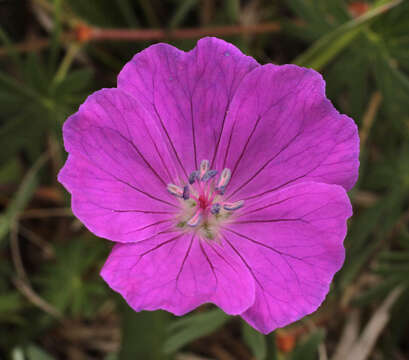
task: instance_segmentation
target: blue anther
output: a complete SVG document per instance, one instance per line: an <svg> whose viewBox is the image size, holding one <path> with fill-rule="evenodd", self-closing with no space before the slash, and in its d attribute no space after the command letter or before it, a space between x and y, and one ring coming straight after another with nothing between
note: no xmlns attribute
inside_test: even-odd
<svg viewBox="0 0 409 360"><path fill-rule="evenodd" d="M214 215L218 214L220 212L221 206L219 203L216 203L212 205L211 208L210 212Z"/></svg>
<svg viewBox="0 0 409 360"><path fill-rule="evenodd" d="M199 174L199 172L198 171L194 171L189 175L188 182L189 180L189 184L193 184L196 180Z"/></svg>
<svg viewBox="0 0 409 360"><path fill-rule="evenodd" d="M185 185L187 186L184 186L183 190L183 194L182 196L184 200L186 200L190 198L189 186Z"/></svg>
<svg viewBox="0 0 409 360"><path fill-rule="evenodd" d="M206 172L203 176L201 180L205 182L210 179L214 177L217 173L217 170L210 170Z"/></svg>
<svg viewBox="0 0 409 360"><path fill-rule="evenodd" d="M234 211L239 209L244 205L244 201L242 200L232 203L225 203L223 206L224 209L228 211Z"/></svg>

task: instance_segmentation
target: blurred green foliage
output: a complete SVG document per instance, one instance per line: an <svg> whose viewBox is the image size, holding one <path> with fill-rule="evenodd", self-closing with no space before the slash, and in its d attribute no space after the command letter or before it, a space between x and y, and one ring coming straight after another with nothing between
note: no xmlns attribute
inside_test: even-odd
<svg viewBox="0 0 409 360"><path fill-rule="evenodd" d="M22 1L5 0L0 3L0 145L0 358L17 360L86 359L182 359L181 354L192 354L219 359L285 359L290 360L323 358L322 351L332 354L339 343L350 309L358 309L363 325L397 285L404 289L392 309L389 322L371 353L378 359L409 359L407 336L409 329L409 228L409 1L290 0L286 2L270 0L28 0ZM182 318L176 318L164 312L134 312L104 284L98 275L110 246L83 229L69 211L69 198L55 180L64 158L61 135L62 122L96 89L115 86L116 75L125 62L136 52L150 45L153 41L129 41L87 42L69 35L82 24L104 28L162 29L255 24L275 21L280 31L251 35L218 36L232 42L262 63L294 63L321 71L327 82L327 93L340 111L353 117L359 126L361 137L361 166L359 182L350 195L355 209L345 244L347 253L345 265L335 278L332 289L321 311L275 334L263 336L244 323L208 305ZM183 49L190 49L197 39L174 39L170 42ZM345 316L325 315L342 312Z"/></svg>

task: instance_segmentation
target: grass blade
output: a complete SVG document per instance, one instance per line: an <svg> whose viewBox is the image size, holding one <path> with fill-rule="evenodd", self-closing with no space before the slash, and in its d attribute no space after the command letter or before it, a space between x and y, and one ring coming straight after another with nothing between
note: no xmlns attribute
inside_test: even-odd
<svg viewBox="0 0 409 360"><path fill-rule="evenodd" d="M312 68L319 70L321 69L329 62L341 51L352 42L352 41L361 31L367 24L377 17L393 8L401 3L403 0L393 0L384 5L377 7L354 19L342 25L330 33L317 40L308 50L296 58L293 62L297 65Z"/></svg>

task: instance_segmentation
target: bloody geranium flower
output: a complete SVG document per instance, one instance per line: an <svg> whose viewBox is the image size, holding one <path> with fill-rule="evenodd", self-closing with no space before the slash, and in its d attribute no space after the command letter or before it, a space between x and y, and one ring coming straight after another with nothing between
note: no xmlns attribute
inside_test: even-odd
<svg viewBox="0 0 409 360"><path fill-rule="evenodd" d="M164 309L180 316L205 303L214 303L229 314L238 314L263 334L292 322L317 309L327 294L331 280L344 261L343 239L346 233L346 219L351 216L351 206L346 193L356 181L358 168L358 134L353 120L337 112L325 95L324 81L316 71L292 65L259 65L253 58L245 56L235 46L215 38L203 38L192 51L186 53L166 44L157 44L135 55L119 74L117 88L97 90L66 122L63 130L65 147L70 155L58 178L72 195L72 208L75 215L96 235L117 242L100 274L111 287L121 294L135 311Z"/></svg>

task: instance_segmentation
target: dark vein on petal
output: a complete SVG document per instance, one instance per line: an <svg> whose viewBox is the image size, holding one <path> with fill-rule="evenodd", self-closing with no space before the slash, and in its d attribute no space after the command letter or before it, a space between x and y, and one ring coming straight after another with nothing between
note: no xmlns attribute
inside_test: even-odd
<svg viewBox="0 0 409 360"><path fill-rule="evenodd" d="M216 289L218 285L218 280L215 269L214 265L212 263L209 258L207 253L206 252L200 239L198 239L201 251L205 257L208 263L215 278L216 282Z"/></svg>
<svg viewBox="0 0 409 360"><path fill-rule="evenodd" d="M223 164L223 168L225 168L227 159L227 157L229 153L230 148L232 139L236 124L236 122L233 122L232 128L229 135L229 141L228 139L227 150L226 148Z"/></svg>
<svg viewBox="0 0 409 360"><path fill-rule="evenodd" d="M244 200L248 200L256 198L262 196L266 194L280 189L286 186L287 185L292 183L308 175L312 172L316 170L320 166L322 162L321 162L313 168L304 174L299 176L284 183L274 188L267 190L263 192L243 199Z"/></svg>
<svg viewBox="0 0 409 360"><path fill-rule="evenodd" d="M152 106L153 105L155 113L159 120L162 128L166 135L176 157L178 162L182 169L186 177L188 177L187 173L185 169L177 152L173 142L169 134L157 109L155 104L153 102Z"/></svg>
<svg viewBox="0 0 409 360"><path fill-rule="evenodd" d="M298 257L287 253L282 252L270 246L260 242L228 228L225 228L226 230L231 232L242 238L247 240L253 243L266 248L272 251L281 257L285 262L295 277L297 282L298 287L301 292L303 291L302 289L301 282L299 278L298 274L288 260L287 257L293 259L309 264L301 258ZM272 265L270 261L268 260L271 266ZM281 276L282 276L281 270L280 272Z"/></svg>
<svg viewBox="0 0 409 360"><path fill-rule="evenodd" d="M136 187L129 183L118 178L108 172L106 173L110 175L113 177L118 181L128 186L141 193L150 198L161 202L171 206L177 208L177 206L169 202L156 197Z"/></svg>
<svg viewBox="0 0 409 360"><path fill-rule="evenodd" d="M172 230L171 231L172 227L170 227L164 230L154 234L144 239L135 241L134 244L139 244L143 242L145 242L151 240L157 236L174 232L176 232L176 230Z"/></svg>
<svg viewBox="0 0 409 360"><path fill-rule="evenodd" d="M188 248L184 256L181 266L179 270L176 279L176 281L177 283L182 272L186 261L188 257L191 250L191 249L195 235L193 234Z"/></svg>
<svg viewBox="0 0 409 360"><path fill-rule="evenodd" d="M160 211L151 211L135 209L128 209L124 210L120 209L108 209L114 212L121 213L130 213L128 212L134 213L132 212L137 213L154 214L173 214L172 212Z"/></svg>
<svg viewBox="0 0 409 360"><path fill-rule="evenodd" d="M285 222L291 222L298 221L306 223L310 223L309 222L300 218L286 218L282 219L258 219L250 220L236 221L233 223L237 224L241 224L260 223L266 223Z"/></svg>
<svg viewBox="0 0 409 360"><path fill-rule="evenodd" d="M124 213L133 212L137 213L156 214L167 214L171 215L175 213L172 212L166 211L143 210L141 209L116 209L108 207L103 206L94 202L90 200L88 202L99 208L110 211L120 213Z"/></svg>
<svg viewBox="0 0 409 360"><path fill-rule="evenodd" d="M183 234L180 234L170 239L163 242L164 243L159 244L153 248L150 249L140 255L140 259L141 258L147 254L148 254L160 248L165 245L174 241L178 240Z"/></svg>
<svg viewBox="0 0 409 360"><path fill-rule="evenodd" d="M127 139L120 134L121 137L130 144L133 149L135 150L145 163L154 174L161 182L165 187L167 184L166 182L157 172L151 165L140 151L138 147L136 146L132 140L131 141Z"/></svg>
<svg viewBox="0 0 409 360"><path fill-rule="evenodd" d="M156 246L146 251L140 255L139 256L138 260L133 264L129 270L130 272L134 270L135 267L138 266L139 263L145 255L149 254L165 245L175 241L179 239L183 234L180 234L176 236L159 244Z"/></svg>
<svg viewBox="0 0 409 360"><path fill-rule="evenodd" d="M194 154L194 159L195 166L196 170L198 167L197 156L196 139L195 130L195 126L193 112L192 93L189 99L190 101L190 110L191 120L192 134L192 138Z"/></svg>
<svg viewBox="0 0 409 360"><path fill-rule="evenodd" d="M117 129L113 129L109 127L105 127L95 126L91 125L90 128L95 128L99 129L102 133L104 133L104 129L107 129L117 134L121 138L132 147L132 148L140 157L149 168L152 172L159 180L165 187L167 184L164 180L151 165L144 156L139 149L134 143L133 141L127 138ZM130 132L127 123L126 126L128 129L129 136L131 137Z"/></svg>
<svg viewBox="0 0 409 360"><path fill-rule="evenodd" d="M244 213L240 214L241 217L243 217L248 215L259 211L264 210L273 206L281 204L289 200L291 200L300 197L308 195L304 193L303 194L299 194L280 200L276 202L272 203L266 205L249 211Z"/></svg>
<svg viewBox="0 0 409 360"><path fill-rule="evenodd" d="M225 227L224 228L224 229L238 236L251 242L271 250L272 251L281 256L287 256L294 259L301 260L302 262L302 258L297 257L287 253L282 252L270 246L251 238L245 235L235 231L229 228Z"/></svg>
<svg viewBox="0 0 409 360"><path fill-rule="evenodd" d="M237 268L236 270L233 266L233 265L228 262L223 255L218 252L213 246L210 242L209 245L209 247L221 258L224 262L232 268L234 272L235 272L238 274Z"/></svg>
<svg viewBox="0 0 409 360"><path fill-rule="evenodd" d="M231 243L225 236L222 236L224 240L228 243L235 253L239 256L241 260L245 265L250 272L254 279L263 291L264 291L264 288L258 279L255 275L252 269L241 254Z"/></svg>
<svg viewBox="0 0 409 360"><path fill-rule="evenodd" d="M119 182L152 199L166 204L173 207L177 208L177 206L169 202L156 197L148 193L121 179L120 179L114 175L107 171L103 169L98 165L94 164L91 160L91 157L82 141L80 141L80 143L83 149L85 154L87 154L88 158L88 159L82 155L81 154L77 154L77 156L79 156L101 171L102 172L110 176Z"/></svg>
<svg viewBox="0 0 409 360"><path fill-rule="evenodd" d="M158 221L136 229L123 233L125 235L129 234L143 230L150 228L150 227L171 221L171 219L168 219L164 220Z"/></svg>
<svg viewBox="0 0 409 360"><path fill-rule="evenodd" d="M228 199L230 198L258 176L265 168L281 154L296 140L296 138L302 134L302 131L296 134L285 146L272 157L265 162L252 176L241 185L237 188L229 195Z"/></svg>
<svg viewBox="0 0 409 360"><path fill-rule="evenodd" d="M214 152L210 165L210 167L213 167L214 163L219 147L225 124L225 122L227 115L228 112L227 112L229 104L229 101L225 108L224 114L221 127L218 138L217 139L216 144Z"/></svg>
<svg viewBox="0 0 409 360"><path fill-rule="evenodd" d="M148 130L147 132L149 137L152 142L157 153L162 163L162 164L166 171L169 177L170 182L172 179L172 177L167 165L162 156L161 152L160 152L156 143L153 139L152 136Z"/></svg>
<svg viewBox="0 0 409 360"><path fill-rule="evenodd" d="M237 161L236 162L231 174L231 176L233 176L239 164L242 159L250 141L255 132L258 125L262 117L259 115L251 132L248 137L240 155Z"/></svg>

